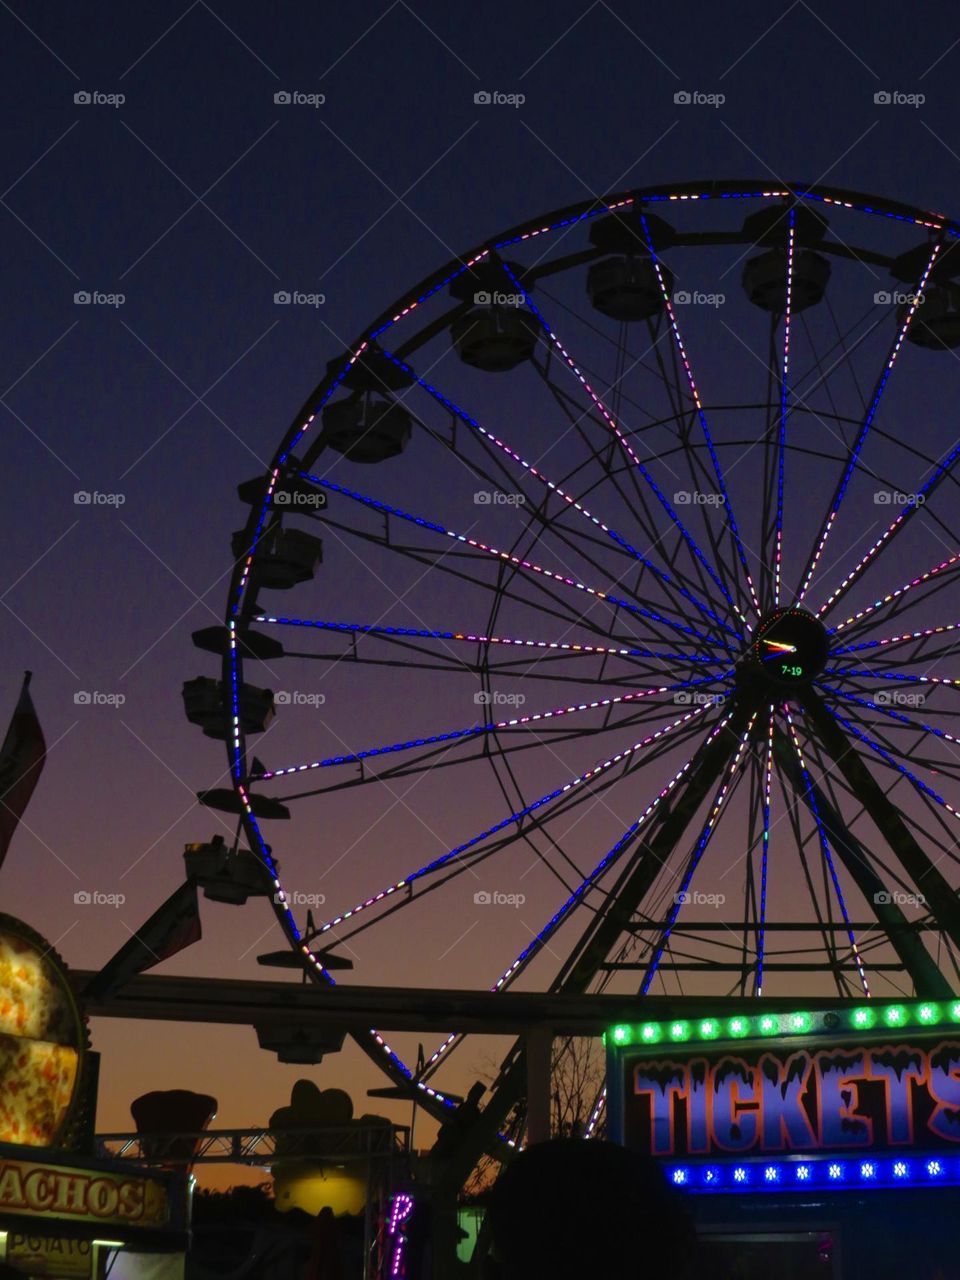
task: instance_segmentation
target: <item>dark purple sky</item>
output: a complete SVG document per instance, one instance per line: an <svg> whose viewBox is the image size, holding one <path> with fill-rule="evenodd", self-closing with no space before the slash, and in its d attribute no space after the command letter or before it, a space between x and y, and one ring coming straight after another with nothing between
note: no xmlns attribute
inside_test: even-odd
<svg viewBox="0 0 960 1280"><path fill-rule="evenodd" d="M960 25L952 4L795 3L776 13L763 3L654 5L584 4L274 4L0 5L6 71L0 89L4 133L0 246L4 298L0 372L7 478L2 533L0 706L7 715L26 667L50 749L44 775L3 869L1 906L43 931L78 968L103 963L182 878L181 847L218 829L193 794L221 778L225 756L183 718L180 682L214 666L191 646L190 630L222 620L230 563L229 534L244 521L234 486L263 469L297 408L335 354L396 296L454 253L540 212L625 186L735 175L827 182L960 213L960 144L955 107ZM96 1024L93 1043L104 1053L100 1129L127 1128L129 1100L146 1087L199 1087L218 1095L222 1126L263 1122L299 1073L258 1052L252 1031ZM171 969L227 976L262 976L252 957L281 940L263 903L239 911L204 905L205 940ZM403 963L422 983L472 982L469 962L444 961L428 940ZM675 106L680 88L726 95L720 109ZM323 307L275 307L276 290L324 293ZM475 106L478 89L525 94L522 108ZM76 907L78 890L124 894L122 907ZM922 107L874 105L882 89L926 95ZM76 490L123 495L123 505L75 505ZM322 106L274 104L279 90L326 96ZM123 696L123 705L76 705L78 690ZM74 303L78 291L123 297L122 305ZM483 941L495 968L514 953L494 938ZM345 1068L331 1058L315 1078L341 1084ZM74 103L78 91L125 100ZM532 918L540 923L553 909L545 897ZM360 878L374 891L383 877L374 870Z"/></svg>

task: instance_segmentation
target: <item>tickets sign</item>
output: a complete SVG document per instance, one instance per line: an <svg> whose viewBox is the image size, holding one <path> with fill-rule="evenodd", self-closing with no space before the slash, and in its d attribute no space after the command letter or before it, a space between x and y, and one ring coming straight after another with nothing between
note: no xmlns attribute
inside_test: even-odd
<svg viewBox="0 0 960 1280"><path fill-rule="evenodd" d="M171 1208L167 1186L159 1180L115 1172L66 1167L9 1159L0 1159L0 1217L8 1215L67 1220L114 1227L163 1228L171 1223Z"/></svg>
<svg viewBox="0 0 960 1280"><path fill-rule="evenodd" d="M627 1057L623 1105L624 1137L628 1144L658 1157L780 1155L794 1153L904 1149L935 1150L960 1146L960 1037L924 1043L882 1042L824 1047L752 1045L709 1054L701 1052Z"/></svg>

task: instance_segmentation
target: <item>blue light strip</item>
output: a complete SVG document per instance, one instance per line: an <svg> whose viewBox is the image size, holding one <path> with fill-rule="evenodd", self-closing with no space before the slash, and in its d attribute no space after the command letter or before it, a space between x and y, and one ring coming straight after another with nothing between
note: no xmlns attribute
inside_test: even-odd
<svg viewBox="0 0 960 1280"><path fill-rule="evenodd" d="M789 387L789 370L795 254L795 221L796 205L791 205L789 213L787 245L786 306L785 304L778 455L774 606L779 608L781 585L785 462Z"/></svg>
<svg viewBox="0 0 960 1280"><path fill-rule="evenodd" d="M742 736L727 770L727 775L718 791L712 808L697 845L692 855L661 932L655 951L648 965L640 991L645 996L650 988L682 906L694 874L715 828L722 808L738 768L757 716L755 712ZM722 728L729 719L729 715L718 728Z"/></svg>
<svg viewBox="0 0 960 1280"><path fill-rule="evenodd" d="M810 585L860 456L864 443L874 421L897 358L906 338L924 290L928 278L942 247L938 242L933 249L916 290L915 300L909 305L906 316L900 326L877 384L871 404L852 447L845 469L833 498L824 527L809 560L797 601L802 601Z"/></svg>
<svg viewBox="0 0 960 1280"><path fill-rule="evenodd" d="M384 351L384 355L415 380L420 387L468 426L511 457L548 488L584 514L586 518L603 530L609 537L651 571L664 585L674 588L686 599L728 633L742 640L744 635L724 621L708 604L701 601L666 572L658 567L620 534L591 514L559 486L549 480L508 445L482 426L479 422L437 388L418 375L414 369L389 351Z"/></svg>
<svg viewBox="0 0 960 1280"><path fill-rule="evenodd" d="M660 284L665 309L678 352L686 374L690 390L718 484L724 499L725 513L754 606L759 615L761 610L737 524L715 445L708 424L690 362L682 339L665 279L653 243L646 216L641 211L640 216L650 255Z"/></svg>
<svg viewBox="0 0 960 1280"><path fill-rule="evenodd" d="M769 711L763 785L763 823L761 861L761 881L757 952L756 985L756 995L761 997L763 982L763 966L765 954L765 928L770 838L771 796L773 772L773 755L775 720L775 708L771 704Z"/></svg>
<svg viewBox="0 0 960 1280"><path fill-rule="evenodd" d="M868 746L889 764L909 780L916 789L937 802L956 817L960 817L960 813L941 796L893 757L883 746L860 731L856 726L823 702L824 709L858 739ZM819 682L815 682L832 693L837 692L829 686L823 685Z"/></svg>
<svg viewBox="0 0 960 1280"><path fill-rule="evenodd" d="M894 537L908 519L925 505L927 497L936 485L949 474L954 464L960 456L960 444L956 444L935 466L933 474L917 492L916 501L905 506L902 510L834 590L817 611L817 616L822 617L834 606L869 565L882 548Z"/></svg>
<svg viewBox="0 0 960 1280"><path fill-rule="evenodd" d="M524 289L522 283L504 262L502 266L518 292L522 294L528 307L538 320L547 336L560 352L564 361L584 387L610 427L629 458L651 489L695 556L700 562L730 605L736 617L741 617L739 610L729 590L709 563L692 536L682 523L673 506L618 427L604 404L592 390L542 313Z"/></svg>
<svg viewBox="0 0 960 1280"><path fill-rule="evenodd" d="M662 1166L670 1183L693 1194L727 1194L767 1192L794 1193L810 1190L857 1191L915 1186L922 1187L960 1185L960 1156L952 1154L931 1154L912 1151L895 1154L792 1156L786 1159L752 1158L735 1161L662 1161Z"/></svg>
<svg viewBox="0 0 960 1280"><path fill-rule="evenodd" d="M723 673L637 691L539 712L530 713L502 720L378 746L359 751L264 771L253 776L257 781L357 762L380 756L447 742L455 742L512 729L525 729L527 725L601 708L632 704L662 693L673 692L706 684L712 684L734 677L735 671L731 669Z"/></svg>
<svg viewBox="0 0 960 1280"><path fill-rule="evenodd" d="M785 704L784 710L801 770L810 809L814 817L818 832L822 853L829 870L853 955L857 966L862 986L866 996L870 997L869 985L864 966L852 927L829 842L821 817L812 781L802 751L797 733L788 706Z"/></svg>
<svg viewBox="0 0 960 1280"><path fill-rule="evenodd" d="M660 614L603 591L587 586L568 576L536 565L532 562L497 549L467 535L459 533L429 519L411 514L393 505L325 479L302 472L302 476L313 484L336 492L372 509L391 515L420 527L453 539L516 566L604 600L632 614L649 619L704 642L734 651L734 646L702 632L691 626L676 622Z"/></svg>
<svg viewBox="0 0 960 1280"><path fill-rule="evenodd" d="M819 686L830 692L834 696L886 715L890 718L898 721L911 728L919 728L946 741L960 744L960 739L946 731L920 721L915 721L902 712L888 706L878 704L868 699L843 691L838 688L818 682Z"/></svg>
<svg viewBox="0 0 960 1280"><path fill-rule="evenodd" d="M565 642L551 642L499 637L435 629L410 628L373 624L364 624L292 618L264 614L253 617L255 623L307 628L343 633L394 636L399 638L432 639L479 644L489 644L549 650L587 656L637 657L659 659L675 663L687 662L714 665L721 665L729 660L694 654L689 655L634 648L603 646Z"/></svg>

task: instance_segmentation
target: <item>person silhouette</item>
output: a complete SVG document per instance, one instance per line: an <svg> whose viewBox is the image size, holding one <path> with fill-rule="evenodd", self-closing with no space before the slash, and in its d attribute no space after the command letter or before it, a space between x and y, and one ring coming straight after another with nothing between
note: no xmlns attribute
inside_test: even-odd
<svg viewBox="0 0 960 1280"><path fill-rule="evenodd" d="M653 1159L603 1140L556 1139L528 1147L506 1168L490 1194L488 1208L491 1248L483 1263L485 1280L604 1280L608 1277L670 1276L672 1280L681 1280L690 1273L697 1249L695 1228L682 1199Z"/></svg>

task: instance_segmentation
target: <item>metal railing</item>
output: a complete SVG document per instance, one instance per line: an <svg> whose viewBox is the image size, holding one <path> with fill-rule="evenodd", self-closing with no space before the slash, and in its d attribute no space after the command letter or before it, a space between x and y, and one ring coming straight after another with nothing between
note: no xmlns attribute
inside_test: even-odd
<svg viewBox="0 0 960 1280"><path fill-rule="evenodd" d="M108 1159L128 1159L144 1164L234 1163L268 1167L280 1159L303 1158L342 1163L407 1158L410 1150L410 1130L408 1126L355 1124L342 1127L251 1128L165 1134L109 1133L96 1135L97 1154Z"/></svg>

